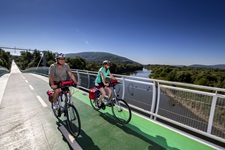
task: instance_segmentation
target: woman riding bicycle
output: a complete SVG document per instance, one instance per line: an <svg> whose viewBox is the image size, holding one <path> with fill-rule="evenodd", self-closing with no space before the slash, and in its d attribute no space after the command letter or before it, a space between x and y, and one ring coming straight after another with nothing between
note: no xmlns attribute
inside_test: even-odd
<svg viewBox="0 0 225 150"><path fill-rule="evenodd" d="M53 99L53 107L54 109L58 109L58 104L56 102L58 97L61 90L58 87L60 81L65 81L67 78L67 73L76 85L79 85L79 82L77 82L75 76L74 78L74 74L71 71L69 66L66 62L65 64L65 55L61 53L60 54L56 54L55 60L56 58L56 63L52 64L49 69L49 83L50 87L54 90Z"/></svg>
<svg viewBox="0 0 225 150"><path fill-rule="evenodd" d="M106 60L103 61L103 66L99 69L98 74L95 80L95 87L97 87L101 93L101 94L98 100L98 103L97 103L99 107L103 107L104 103L102 101L106 94L106 90L105 92L106 89L108 93L108 98L109 100L107 104L108 105L110 106L111 105L110 101L112 93L112 91L109 86L109 82L108 84L105 79L109 75L111 79L115 79L115 77L111 74L109 69L110 65L110 61Z"/></svg>

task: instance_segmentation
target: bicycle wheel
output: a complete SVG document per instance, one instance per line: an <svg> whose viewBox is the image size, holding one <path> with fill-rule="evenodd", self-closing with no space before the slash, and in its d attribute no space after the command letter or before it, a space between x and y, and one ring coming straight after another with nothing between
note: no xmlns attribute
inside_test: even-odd
<svg viewBox="0 0 225 150"><path fill-rule="evenodd" d="M101 108L98 107L97 103L97 99L93 100L94 99L90 99L91 106L92 106L94 110L98 110L97 111L101 109Z"/></svg>
<svg viewBox="0 0 225 150"><path fill-rule="evenodd" d="M126 124L130 122L131 118L131 110L129 106L126 101L125 101L122 99L119 99L115 100L111 103L113 104L112 107L112 112L117 121L122 124Z"/></svg>
<svg viewBox="0 0 225 150"><path fill-rule="evenodd" d="M51 107L56 118L59 118L60 117L62 112L61 113L61 109L56 110L56 109L53 108L53 103L51 103ZM58 100L57 103L58 105Z"/></svg>
<svg viewBox="0 0 225 150"><path fill-rule="evenodd" d="M78 137L80 133L81 127L80 118L78 112L76 108L73 104L68 104L67 111L67 123L69 128L71 132L74 137Z"/></svg>

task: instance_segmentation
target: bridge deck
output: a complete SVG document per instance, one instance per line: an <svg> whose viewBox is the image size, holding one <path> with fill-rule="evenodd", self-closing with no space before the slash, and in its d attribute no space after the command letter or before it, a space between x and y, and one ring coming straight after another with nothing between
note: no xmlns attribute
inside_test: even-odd
<svg viewBox="0 0 225 150"><path fill-rule="evenodd" d="M107 110L102 110L99 112L93 110L91 106L89 101L88 94L82 91L76 90L74 97L79 100L76 104L82 119L82 130L91 137L93 142L97 144L102 149L159 149L165 149L178 150L176 149L184 150L205 149L203 150L209 149L213 149L213 148L197 140L195 140L182 134L167 128L162 125L156 123L145 119L138 115L133 113L131 121L129 124L123 126L117 123L112 114L110 106L105 109ZM86 142L81 140L80 141L78 137L77 142L82 145ZM82 101L82 103L79 102Z"/></svg>
<svg viewBox="0 0 225 150"><path fill-rule="evenodd" d="M144 150L151 149L162 150L166 149L175 150L203 150L219 149L208 143L186 136L181 133L151 121L145 119L140 116L133 113L131 122L126 125L121 125L113 118L110 107L106 108L106 110L96 111L91 107L87 93L77 89L74 89L74 93L72 98L77 108L80 115L82 131L80 136L75 141L69 136L70 141L64 137L65 135L60 132L60 128L63 127L67 128L64 116L59 120L56 119L53 114L45 92L49 89L47 77L31 74L23 74L19 72L15 73L7 74L0 78L1 87L0 90L0 145L1 149L60 149L72 149L71 144L77 143L84 150L90 149L91 150L111 150L118 149L129 150L133 149Z"/></svg>

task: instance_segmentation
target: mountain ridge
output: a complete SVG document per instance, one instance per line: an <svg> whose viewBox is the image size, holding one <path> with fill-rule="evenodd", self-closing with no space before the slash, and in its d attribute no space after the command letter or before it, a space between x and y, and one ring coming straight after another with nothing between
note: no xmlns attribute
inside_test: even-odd
<svg viewBox="0 0 225 150"><path fill-rule="evenodd" d="M112 62L116 62L130 64L138 64L143 65L139 63L125 57L124 57L114 54L106 52L80 52L78 53L69 53L65 54L67 58L68 57L73 57L78 56L87 60L87 61L92 62L102 63L102 61L107 60L111 61Z"/></svg>
<svg viewBox="0 0 225 150"><path fill-rule="evenodd" d="M129 64L135 64L144 65L140 63L132 60L125 57L124 57L114 54L107 52L80 52L78 53L68 53L67 52L66 57L73 57L78 56L85 59L90 62L93 62L102 63L103 60L108 60L112 62L115 62ZM191 65L174 65L180 67L184 66L188 67L203 68L211 68L215 69L217 68L221 69L225 69L225 64L207 65L198 64L195 64ZM171 66L173 66L172 64Z"/></svg>

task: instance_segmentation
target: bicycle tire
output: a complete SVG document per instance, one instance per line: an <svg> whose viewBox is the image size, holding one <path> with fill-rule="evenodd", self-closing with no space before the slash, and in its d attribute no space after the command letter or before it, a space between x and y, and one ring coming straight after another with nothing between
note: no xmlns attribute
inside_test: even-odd
<svg viewBox="0 0 225 150"><path fill-rule="evenodd" d="M112 103L112 111L114 118L116 118L117 121L122 124L128 124L130 122L132 115L131 110L129 106L126 101L125 101L122 99L116 99L118 100L114 100Z"/></svg>
<svg viewBox="0 0 225 150"><path fill-rule="evenodd" d="M69 129L71 132L71 133L75 138L79 136L80 134L81 129L81 125L80 118L78 112L76 108L73 104L68 104L67 107L67 122Z"/></svg>
<svg viewBox="0 0 225 150"><path fill-rule="evenodd" d="M94 99L90 99L91 107L92 105L93 109L97 111L101 109L101 107L100 109L97 105L97 99L93 100Z"/></svg>

